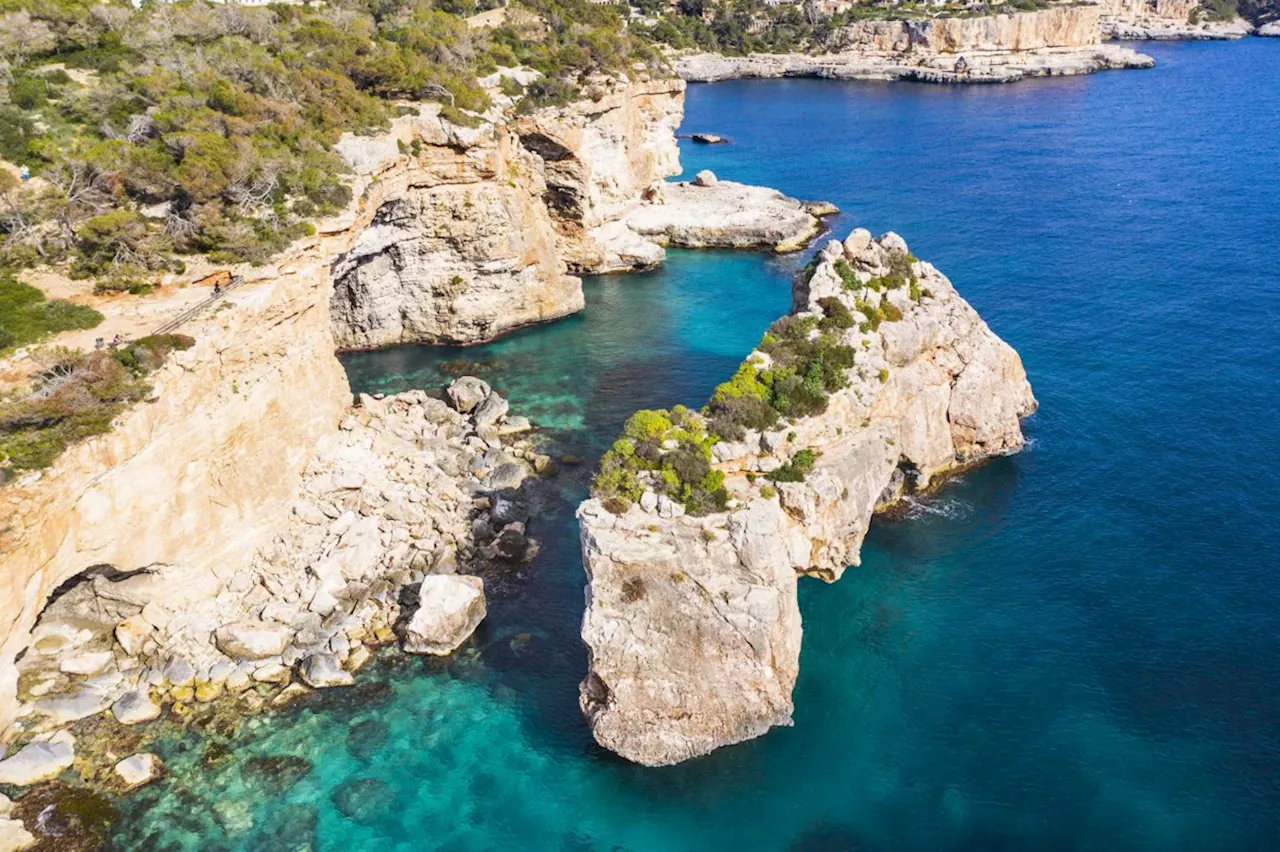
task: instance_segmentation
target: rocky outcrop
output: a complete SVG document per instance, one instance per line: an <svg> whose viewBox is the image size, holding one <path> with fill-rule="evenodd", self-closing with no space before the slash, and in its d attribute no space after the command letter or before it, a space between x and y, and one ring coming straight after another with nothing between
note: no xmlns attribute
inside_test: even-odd
<svg viewBox="0 0 1280 852"><path fill-rule="evenodd" d="M806 246L823 228L820 217L837 212L830 204L800 202L772 189L719 180L712 172L702 171L693 181L665 184L655 203L646 204L633 212L626 219L627 226L641 237L659 244L693 247L769 248L779 251L792 251Z"/></svg>
<svg viewBox="0 0 1280 852"><path fill-rule="evenodd" d="M1255 32L1255 35L1262 37L1280 37L1280 20L1260 25Z"/></svg>
<svg viewBox="0 0 1280 852"><path fill-rule="evenodd" d="M661 261L661 250L637 240L621 223L626 214L641 204L646 189L679 170L674 131L681 118L683 84L678 80L601 83L588 99L518 117L503 116L474 129L456 127L438 119L438 106L423 106L417 115L398 120L393 133L396 146L380 152L388 162L409 161L405 187L384 201L353 247L335 262L332 309L338 345L349 349L407 342L477 343L517 327L565 316L583 309L581 282L574 274L646 267ZM371 171L382 168L375 144L346 139L347 158Z"/></svg>
<svg viewBox="0 0 1280 852"><path fill-rule="evenodd" d="M1199 0L1098 0L1101 31L1105 37L1120 40L1223 40L1240 38L1249 34L1254 28L1249 22L1241 18L1225 21L1208 21Z"/></svg>
<svg viewBox="0 0 1280 852"><path fill-rule="evenodd" d="M1152 67L1154 60L1129 49L1101 43L1099 8L1088 5L1070 5L1029 12L962 18L862 21L836 29L818 49L806 54L750 54L739 58L700 53L677 58L676 71L687 81L710 82L732 78L810 76L836 79L901 80L941 83L1006 83L1032 77L1082 74L1109 69Z"/></svg>
<svg viewBox="0 0 1280 852"><path fill-rule="evenodd" d="M843 243L831 241L810 276L794 286L794 314L821 317L836 300L852 314L854 326L841 333L855 353L845 387L830 395L825 413L712 446L713 467L725 474L730 497L727 510L697 517L651 491L619 515L595 498L579 507L581 542L588 581L582 636L588 648L590 671L581 688L581 705L598 742L630 760L651 766L678 762L790 723L802 634L795 584L802 573L833 581L858 560L861 542L876 509L908 493L929 487L951 470L1023 447L1020 422L1036 405L1018 355L993 333L938 270L909 256L905 244L893 233L876 240L858 230ZM806 476L767 479L803 450L817 456ZM885 284L891 268L909 264L912 280ZM770 356L755 351L749 360L765 366ZM878 326L867 310L887 317Z"/></svg>

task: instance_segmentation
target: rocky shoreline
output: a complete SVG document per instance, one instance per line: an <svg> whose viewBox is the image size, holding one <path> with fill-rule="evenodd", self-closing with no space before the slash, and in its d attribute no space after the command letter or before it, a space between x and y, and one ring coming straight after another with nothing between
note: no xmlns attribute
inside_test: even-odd
<svg viewBox="0 0 1280 852"><path fill-rule="evenodd" d="M859 549L873 514L903 496L924 489L956 468L1020 450L1024 443L1019 421L1037 407L1017 353L995 335L938 270L910 255L904 242L892 232L876 240L861 229L842 242L831 240L793 290L793 312L770 333L833 334L832 344L852 349L851 361L820 414L792 418L767 431L745 430L739 439L720 440L708 449L712 471L728 491L726 508L697 515L669 496L658 473L639 471L641 496L629 505L596 495L578 508L582 552L588 578L582 636L589 652L589 672L581 687L581 707L599 744L644 766L677 763L790 723L802 632L795 585L802 574L834 582L848 566L859 564ZM767 344L750 355L735 382L747 383L772 363ZM706 433L702 415L685 410L677 415L683 435ZM657 437L660 453L678 451L678 439ZM731 396L743 389L732 382L724 392Z"/></svg>
<svg viewBox="0 0 1280 852"><path fill-rule="evenodd" d="M1154 60L1129 48L1100 44L1081 48L1050 48L1017 52L1001 51L927 55L904 61L901 57L876 56L853 52L834 54L751 54L739 57L701 54L680 57L676 63L678 74L688 82L715 82L733 79L758 79L792 77L811 77L842 80L897 81L949 84L988 84L1011 83L1034 77L1081 75L1106 70L1153 68Z"/></svg>
<svg viewBox="0 0 1280 852"><path fill-rule="evenodd" d="M449 405L418 390L384 398L362 396L335 434L323 440L306 471L287 525L254 558L249 570L224 573L197 565L159 564L131 573L110 572L85 575L54 598L33 630L31 650L19 661L19 718L11 730L31 743L0 761L0 784L27 785L59 775L74 759L73 741L64 728L107 711L122 726L151 722L167 712L180 721L211 701L234 700L242 713L281 705L314 689L349 686L378 646L398 642L410 653L449 654L466 641L484 616L483 579L463 573L523 564L538 552L527 533L526 479L554 473L555 464L529 441L531 423L509 413L506 401L479 379L461 378L448 387Z"/></svg>

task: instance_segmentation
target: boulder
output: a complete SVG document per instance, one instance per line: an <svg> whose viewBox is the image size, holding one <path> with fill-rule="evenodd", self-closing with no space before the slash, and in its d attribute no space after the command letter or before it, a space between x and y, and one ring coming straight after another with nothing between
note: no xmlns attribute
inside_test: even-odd
<svg viewBox="0 0 1280 852"><path fill-rule="evenodd" d="M154 720L161 714L161 707L152 700L148 691L144 687L125 692L111 707L111 712L121 724L132 725Z"/></svg>
<svg viewBox="0 0 1280 852"><path fill-rule="evenodd" d="M123 620L116 626L114 633L116 640L128 656L136 656L140 655L147 640L151 638L155 625L145 617L146 613L145 608L143 613ZM156 614L154 608L151 614Z"/></svg>
<svg viewBox="0 0 1280 852"><path fill-rule="evenodd" d="M693 181L694 185L707 188L716 186L719 182L717 177L711 170L702 170L697 173Z"/></svg>
<svg viewBox="0 0 1280 852"><path fill-rule="evenodd" d="M448 387L446 392L454 408L461 413L469 413L484 401L492 393L489 384L480 379L472 376L465 376L457 379Z"/></svg>
<svg viewBox="0 0 1280 852"><path fill-rule="evenodd" d="M325 688L353 685L354 679L350 672L343 670L335 656L327 653L318 653L309 656L302 660L299 666L299 675L303 682L314 688Z"/></svg>
<svg viewBox="0 0 1280 852"><path fill-rule="evenodd" d="M23 747L17 754L0 761L0 783L24 786L55 777L71 766L74 759L74 748L71 743L64 740L53 742L33 742Z"/></svg>
<svg viewBox="0 0 1280 852"><path fill-rule="evenodd" d="M221 626L214 633L215 643L219 650L230 657L251 660L264 659L280 655L288 644L291 637L291 629L277 623L254 620L242 620Z"/></svg>
<svg viewBox="0 0 1280 852"><path fill-rule="evenodd" d="M509 407L508 401L499 394L491 393L485 400L476 407L472 415L477 430L493 425L508 413Z"/></svg>
<svg viewBox="0 0 1280 852"><path fill-rule="evenodd" d="M51 695L35 701L36 710L48 716L56 724L66 724L98 714L107 708L111 703L109 697L91 689L83 688L75 692L64 695Z"/></svg>
<svg viewBox="0 0 1280 852"><path fill-rule="evenodd" d="M479 577L460 575L429 575L423 579L419 592L419 605L405 629L404 650L411 653L448 655L468 639L487 613L483 582Z"/></svg>
<svg viewBox="0 0 1280 852"><path fill-rule="evenodd" d="M176 686L183 686L191 684L195 678L195 670L190 662L180 657L175 657L166 663L162 669L162 673L164 680Z"/></svg>
<svg viewBox="0 0 1280 852"><path fill-rule="evenodd" d="M133 789L144 785L160 777L163 769L163 763L152 753L138 753L119 761L114 768L114 772L127 789Z"/></svg>
<svg viewBox="0 0 1280 852"><path fill-rule="evenodd" d="M83 652L63 659L59 667L62 672L70 674L87 675L95 675L103 671L114 659L114 655L109 651L99 651L95 652Z"/></svg>

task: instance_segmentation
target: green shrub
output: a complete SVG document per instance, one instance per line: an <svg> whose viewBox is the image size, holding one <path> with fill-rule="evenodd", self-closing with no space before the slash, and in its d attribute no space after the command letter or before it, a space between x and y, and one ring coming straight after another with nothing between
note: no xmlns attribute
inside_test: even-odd
<svg viewBox="0 0 1280 852"><path fill-rule="evenodd" d="M159 367L170 352L191 347L195 341L187 335L150 335L116 349L95 351L86 355L68 350L55 350L45 356L45 368L37 378L34 392L0 404L0 469L15 471L39 469L49 466L71 443L109 431L112 420L129 405L142 399L151 391L145 377Z"/></svg>
<svg viewBox="0 0 1280 852"><path fill-rule="evenodd" d="M769 478L775 482L802 482L811 471L816 463L817 455L813 450L803 449L796 452L786 464L769 474Z"/></svg>
<svg viewBox="0 0 1280 852"><path fill-rule="evenodd" d="M19 282L12 274L0 272L0 351L37 342L52 334L67 330L94 328L103 320L103 316L93 308L57 299L48 301L39 289Z"/></svg>
<svg viewBox="0 0 1280 852"><path fill-rule="evenodd" d="M843 258L840 258L835 261L834 268L841 280L844 289L850 291L861 288L863 284L847 261Z"/></svg>

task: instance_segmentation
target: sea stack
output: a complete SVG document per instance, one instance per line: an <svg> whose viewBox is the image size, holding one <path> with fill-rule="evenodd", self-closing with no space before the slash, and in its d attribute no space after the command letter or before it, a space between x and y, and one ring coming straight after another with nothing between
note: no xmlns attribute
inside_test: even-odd
<svg viewBox="0 0 1280 852"><path fill-rule="evenodd" d="M582 552L588 579L582 636L589 651L589 672L581 687L580 705L599 744L644 766L676 763L791 723L802 631L795 586L802 573L833 581L859 561L860 546L874 512L909 494L931 487L948 472L1024 447L1020 421L1037 407L1018 353L994 334L939 270L911 255L900 236L855 230L843 243L831 240L793 286L793 311L778 321L704 410L638 413L605 460L592 497L578 509Z"/></svg>

